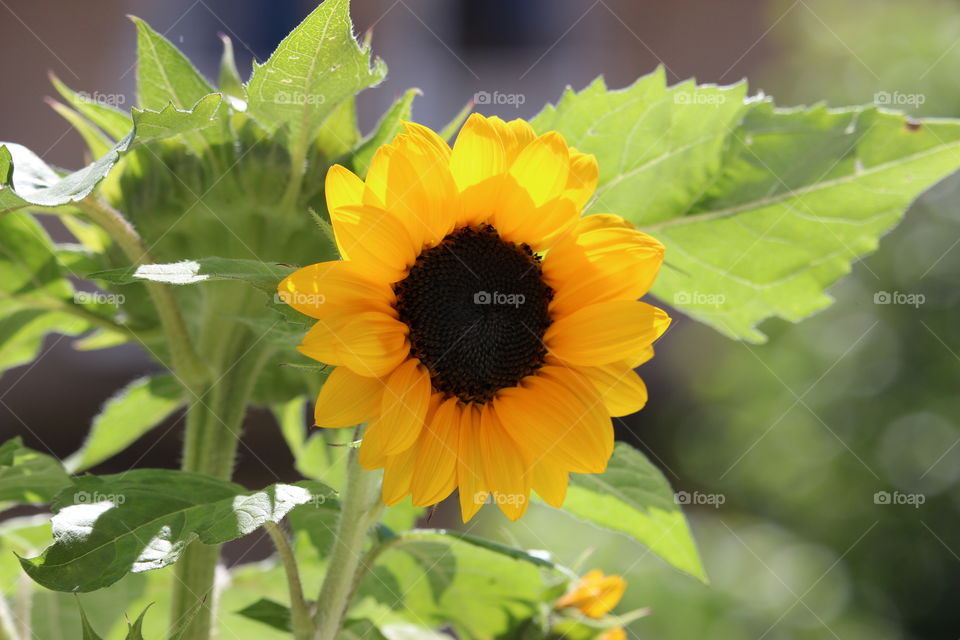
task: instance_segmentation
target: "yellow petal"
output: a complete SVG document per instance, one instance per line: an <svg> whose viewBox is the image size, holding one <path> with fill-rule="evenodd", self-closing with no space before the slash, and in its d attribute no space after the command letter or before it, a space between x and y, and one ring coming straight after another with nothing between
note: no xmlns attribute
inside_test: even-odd
<svg viewBox="0 0 960 640"><path fill-rule="evenodd" d="M516 522L525 512L529 504L529 496L533 478L532 465L521 447L510 436L499 419L493 404L487 404L481 415L480 432L480 447L488 489L493 493L494 501L508 518Z"/></svg>
<svg viewBox="0 0 960 640"><path fill-rule="evenodd" d="M615 216L587 216L577 224L578 233L571 234L556 243L543 261L544 280L556 291L550 308L553 316L563 316L594 303L612 300L636 300L646 294L653 282L663 261L664 246L649 235L636 231L632 227L619 225ZM591 218L601 218L594 223Z"/></svg>
<svg viewBox="0 0 960 640"><path fill-rule="evenodd" d="M647 389L642 379L626 362L617 362L611 364L594 367L583 367L579 370L589 378L600 394L611 416L615 417L626 416L642 409L647 400Z"/></svg>
<svg viewBox="0 0 960 640"><path fill-rule="evenodd" d="M537 374L524 379L521 386L504 389L495 400L496 411L507 430L524 448L535 464L546 459L566 470L583 473L599 473L605 469L613 449L613 433L611 421L597 391L582 375L567 367L549 365L540 369Z"/></svg>
<svg viewBox="0 0 960 640"><path fill-rule="evenodd" d="M534 464L532 474L532 489L548 504L557 508L562 507L567 492L568 482L568 471L546 459L542 459Z"/></svg>
<svg viewBox="0 0 960 640"><path fill-rule="evenodd" d="M507 166L513 163L521 151L535 139L536 135L532 127L525 121L521 119L516 119L506 123L496 115L487 119L490 124L495 128L503 144Z"/></svg>
<svg viewBox="0 0 960 640"><path fill-rule="evenodd" d="M480 114L472 114L464 124L455 142L450 159L450 169L458 188L462 192L469 187L506 171L507 167L505 151L496 127Z"/></svg>
<svg viewBox="0 0 960 640"><path fill-rule="evenodd" d="M627 640L626 631L621 627L614 627L602 633L596 640Z"/></svg>
<svg viewBox="0 0 960 640"><path fill-rule="evenodd" d="M367 421L374 417L378 412L383 392L383 384L379 378L359 376L345 367L336 367L329 375L321 389L316 402L314 416L316 426L326 428L339 428L357 425Z"/></svg>
<svg viewBox="0 0 960 640"><path fill-rule="evenodd" d="M588 366L597 366L631 358L641 353L666 330L670 323L670 318L663 310L638 301L611 301L593 304L554 321L545 332L544 340L549 352L567 363Z"/></svg>
<svg viewBox="0 0 960 640"><path fill-rule="evenodd" d="M362 203L382 208L386 207L386 195L390 162L396 149L391 145L383 145L375 152L367 171L362 197Z"/></svg>
<svg viewBox="0 0 960 640"><path fill-rule="evenodd" d="M626 587L626 582L620 575L604 575L600 570L592 570L582 577L573 588L555 603L556 608L574 607L579 609L587 616L593 618L599 618L610 612L619 602L622 597Z"/></svg>
<svg viewBox="0 0 960 640"><path fill-rule="evenodd" d="M562 136L556 132L549 132L540 136L522 149L510 166L508 173L527 191L535 206L539 206L561 195L566 186L569 175L569 150Z"/></svg>
<svg viewBox="0 0 960 640"><path fill-rule="evenodd" d="M572 200L578 210L582 210L593 195L598 182L599 168L595 157L591 154L586 154L570 149L570 171L564 195Z"/></svg>
<svg viewBox="0 0 960 640"><path fill-rule="evenodd" d="M548 249L567 233L577 221L578 213L571 200L563 197L557 197L538 206L532 200L528 192L509 176L501 182L501 203L494 209L493 223L501 236L508 241L529 244L536 252Z"/></svg>
<svg viewBox="0 0 960 640"><path fill-rule="evenodd" d="M419 246L415 246L403 222L392 213L371 205L341 207L331 213L333 226L338 242L344 247L357 267L371 279L388 283L396 282L405 277L407 268L412 265L419 251Z"/></svg>
<svg viewBox="0 0 960 640"><path fill-rule="evenodd" d="M325 180L325 196L329 214L332 220L334 211L345 206L354 206L362 204L363 200L364 184L362 180L345 167L338 165L332 165L328 171ZM337 237L337 247L342 258L349 259L345 248Z"/></svg>
<svg viewBox="0 0 960 640"><path fill-rule="evenodd" d="M417 439L424 425L431 394L431 385L429 373L416 359L410 358L398 366L386 379L379 413L369 424L364 434L360 455L361 466L368 469L379 468L377 462L383 457L399 454L412 446Z"/></svg>
<svg viewBox="0 0 960 640"><path fill-rule="evenodd" d="M427 144L431 146L438 155L445 161L449 161L451 150L448 144L435 132L431 129L420 124L408 121L405 121L401 123L405 132L411 136L419 138Z"/></svg>
<svg viewBox="0 0 960 640"><path fill-rule="evenodd" d="M462 409L456 398L450 398L439 406L431 419L424 428L417 444L417 457L411 483L413 502L416 506L429 506L441 501L451 494L456 487L457 477L457 458L459 450L459 435Z"/></svg>
<svg viewBox="0 0 960 640"><path fill-rule="evenodd" d="M463 522L468 522L485 503L488 496L488 485L485 475L485 467L482 455L481 440L480 408L476 405L470 404L464 407L461 416L459 440L459 453L457 469L457 481L459 492L459 498Z"/></svg>
<svg viewBox="0 0 960 640"><path fill-rule="evenodd" d="M387 458L384 464L384 473L382 491L382 501L388 506L396 504L405 498L410 492L410 486L418 449L414 446L401 453Z"/></svg>
<svg viewBox="0 0 960 640"><path fill-rule="evenodd" d="M402 135L397 139L395 152L390 160L386 196L386 208L403 222L419 252L423 246L434 246L453 229L455 221L460 217L459 207L460 200L446 159L430 144L417 137Z"/></svg>
<svg viewBox="0 0 960 640"><path fill-rule="evenodd" d="M359 313L339 314L317 322L308 332L298 350L305 355L324 363L339 366L346 366L359 375L373 377L385 377L409 355L408 328L404 324L382 312L366 311Z"/></svg>
<svg viewBox="0 0 960 640"><path fill-rule="evenodd" d="M355 264L348 261L331 261L311 265L299 269L280 282L278 289L279 299L305 315L318 319L348 310L375 310L394 315L393 303L395 296L388 285L369 280Z"/></svg>

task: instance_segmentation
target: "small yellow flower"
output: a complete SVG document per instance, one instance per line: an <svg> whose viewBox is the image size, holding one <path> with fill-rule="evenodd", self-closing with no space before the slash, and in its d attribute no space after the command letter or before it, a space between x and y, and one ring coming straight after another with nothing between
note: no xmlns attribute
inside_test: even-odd
<svg viewBox="0 0 960 640"><path fill-rule="evenodd" d="M595 639L597 640L626 640L627 636L625 630L621 627L616 627L606 631L602 634Z"/></svg>
<svg viewBox="0 0 960 640"><path fill-rule="evenodd" d="M599 618L607 614L618 604L624 593L626 586L626 581L619 575L605 575L601 570L593 570L582 576L575 586L555 603L555 609L561 609L571 607L578 609L585 615L592 618Z"/></svg>
<svg viewBox="0 0 960 640"><path fill-rule="evenodd" d="M550 504L562 505L570 472L604 472L614 444L611 417L629 414L644 406L648 392L633 368L653 356L651 344L667 329L670 319L662 310L637 300L648 291L662 263L664 247L614 214L580 216L598 181L596 158L572 149L556 131L537 136L528 123L473 115L465 123L452 149L434 131L413 123L375 154L364 181L342 166L332 166L326 177L326 201L342 260L315 264L296 271L279 285L279 293L296 309L318 320L298 349L307 356L335 366L317 399L314 422L321 427L345 427L369 421L359 452L361 466L367 469L384 468L383 501L392 505L410 494L419 507L438 503L458 488L464 522L489 500L515 520L526 511L531 488Z"/></svg>

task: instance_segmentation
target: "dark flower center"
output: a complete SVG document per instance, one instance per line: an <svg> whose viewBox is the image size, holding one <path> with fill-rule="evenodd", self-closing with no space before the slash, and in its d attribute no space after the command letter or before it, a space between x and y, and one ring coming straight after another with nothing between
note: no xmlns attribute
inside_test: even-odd
<svg viewBox="0 0 960 640"><path fill-rule="evenodd" d="M554 291L543 282L539 257L525 244L504 242L492 226L457 228L436 246L423 251L412 266L407 277L394 285L400 319L410 328L411 354L422 362L430 372L433 386L439 392L457 397L465 402L488 402L499 389L513 386L543 365L546 352L542 338L551 321L547 310Z"/></svg>

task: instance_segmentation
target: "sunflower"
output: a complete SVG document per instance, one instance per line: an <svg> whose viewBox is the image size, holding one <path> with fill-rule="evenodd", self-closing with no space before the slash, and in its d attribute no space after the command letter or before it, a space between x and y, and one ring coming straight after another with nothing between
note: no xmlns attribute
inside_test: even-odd
<svg viewBox="0 0 960 640"><path fill-rule="evenodd" d="M375 153L364 181L339 164L327 173L325 188L328 209L341 259L300 268L279 284L280 297L316 321L298 349L307 356L335 367L316 399L315 425L334 429L368 422L358 456L363 469L384 469L382 501L392 505L411 493L414 505L428 506L443 500L458 488L463 519L467 522L485 502L494 502L514 521L525 512L532 488L550 505L562 505L570 473L604 472L614 444L611 417L630 414L646 404L647 390L634 368L654 355L651 346L671 321L662 310L637 300L649 290L663 260L664 246L614 214L580 216L598 181L596 158L570 147L557 131L537 136L528 123L471 115L451 147L430 128L404 122L404 132Z"/></svg>
<svg viewBox="0 0 960 640"><path fill-rule="evenodd" d="M626 582L623 577L614 574L606 575L600 570L594 569L585 574L566 594L556 601L554 605L555 609L574 608L590 618L599 618L607 614L619 603L626 589Z"/></svg>

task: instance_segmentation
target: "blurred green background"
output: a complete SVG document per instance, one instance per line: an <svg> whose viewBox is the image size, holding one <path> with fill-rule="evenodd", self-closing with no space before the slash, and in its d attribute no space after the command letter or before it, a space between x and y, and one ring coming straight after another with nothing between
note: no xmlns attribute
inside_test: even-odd
<svg viewBox="0 0 960 640"><path fill-rule="evenodd" d="M960 180L953 178L922 198L875 254L854 265L852 275L830 290L837 303L799 326L774 321L763 326L770 339L764 346L737 343L682 317L659 344L656 358L641 370L650 387L651 403L642 413L617 421L618 437L643 448L692 504L687 507L712 584L708 587L677 573L637 545L538 506L516 525L488 507L472 525L470 531L550 551L584 571L594 567L625 574L630 584L620 610L650 606L651 615L630 625L630 637L655 640L827 639L850 640L956 640L960 635L960 424L960 324L956 310L960 291ZM784 105L873 103L918 115L960 117L960 3L943 0L702 0L678 3L509 1L463 2L356 0L354 10L358 30L375 29L374 46L392 68L387 83L360 100L367 128L397 93L411 84L425 88L414 112L427 125L442 126L476 91L524 94L523 105L479 109L507 117L532 116L569 83L579 88L601 71L618 87L664 62L672 83L695 74L701 81L730 83L746 75L754 92L762 90ZM48 67L78 89L132 95L133 30L123 23L123 12L137 13L162 30L212 75L218 53L217 30L233 34L242 61L265 58L279 38L309 10L312 3L106 1L94 11L70 2L37 3L0 1L0 56L26 60L16 79L4 73L4 99L0 105L0 139L17 139L58 164L78 166L78 140L59 134L68 127L37 110ZM21 433L30 446L65 457L81 442L90 417L115 388L151 367L134 349L114 349L95 357L73 354L67 341L51 340L38 367L8 372L0 381L0 425L4 438ZM251 487L297 476L269 417L251 415L244 446L260 455L243 457L237 479ZM178 464L179 424L173 419L98 471ZM231 558L261 559L270 549L256 538L231 547ZM456 510L444 506L429 525L456 525ZM89 38L73 33L82 24ZM89 36L104 44L91 49Z"/></svg>

